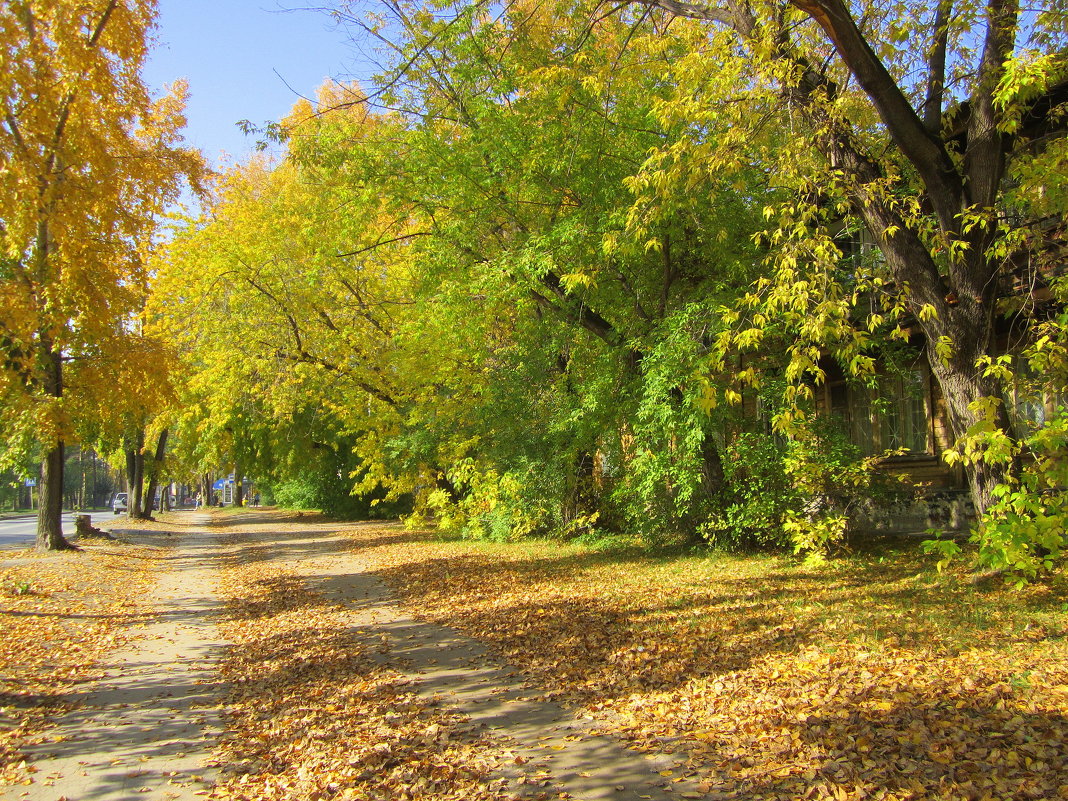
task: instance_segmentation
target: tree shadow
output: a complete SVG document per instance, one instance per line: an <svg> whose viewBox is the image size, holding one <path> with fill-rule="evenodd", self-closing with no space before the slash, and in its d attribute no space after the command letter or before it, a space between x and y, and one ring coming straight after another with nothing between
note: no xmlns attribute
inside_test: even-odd
<svg viewBox="0 0 1068 801"><path fill-rule="evenodd" d="M794 654L827 644L888 642L956 652L986 628L982 596L972 605L962 602L962 590L949 584L932 589L917 580L917 558L848 563L828 571L773 569L760 575L716 576L714 563L700 575L711 576L706 582L637 593L605 582L601 570L621 580L671 562L671 552L653 554L629 548L601 551L501 558L489 553L440 555L370 570L426 618L491 643L513 663L534 675L553 692L582 703L596 697L618 699L635 692L670 692L689 681L745 669L774 655ZM429 541L427 534L384 532L388 544ZM383 534L350 537L355 552L383 544ZM996 632L1001 641L1035 640L1040 634L1017 635L1008 629Z"/></svg>
<svg viewBox="0 0 1068 801"><path fill-rule="evenodd" d="M967 700L967 691L935 682L929 685L897 684L894 695L908 700L893 701L859 685L846 686L833 703L817 701L804 713L769 721L771 725L736 738L712 738L698 746L696 757L716 764L716 790L727 790L726 798L776 797L865 798L883 792L887 797L925 799L970 798L1037 799L1061 797L1068 770L1068 718L1057 712L1024 710L1028 702L1014 703L1012 687L995 685L981 692L986 698Z"/></svg>

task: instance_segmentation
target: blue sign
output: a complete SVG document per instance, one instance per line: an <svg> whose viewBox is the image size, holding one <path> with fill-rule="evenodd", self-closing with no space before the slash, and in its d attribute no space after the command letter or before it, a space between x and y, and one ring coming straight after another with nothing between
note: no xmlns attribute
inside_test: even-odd
<svg viewBox="0 0 1068 801"><path fill-rule="evenodd" d="M224 488L227 482L227 478L217 480L212 486L212 489L216 490L220 490Z"/></svg>

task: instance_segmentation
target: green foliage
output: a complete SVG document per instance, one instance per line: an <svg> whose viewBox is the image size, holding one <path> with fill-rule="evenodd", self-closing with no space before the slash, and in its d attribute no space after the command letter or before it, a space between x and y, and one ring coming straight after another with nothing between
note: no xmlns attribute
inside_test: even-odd
<svg viewBox="0 0 1068 801"><path fill-rule="evenodd" d="M359 458L352 450L351 441L339 436L334 447L316 449L314 459L302 461L299 466L279 469L277 477L264 480L264 498L281 507L296 509L317 509L327 515L344 519L379 519L396 517L410 511L410 498L403 497L390 501L386 500L384 490L361 492L353 488L360 482L354 481L353 472L359 470Z"/></svg>
<svg viewBox="0 0 1068 801"><path fill-rule="evenodd" d="M582 1L541 4L442 3L426 9L386 6L367 24L394 45L377 108L357 85L328 84L270 130L288 149L275 161L258 158L220 178L210 212L179 231L162 265L152 322L180 347L187 375L180 391L177 456L190 467L235 465L267 480L279 503L343 514L385 513L388 503L412 497L414 525L432 521L451 535L496 540L533 536L596 538L619 531L655 543L702 538L719 546L784 548L819 556L844 539L857 506L890 491L832 421L820 421L819 401L832 360L857 385L915 364L921 331L936 378L949 388L983 356L981 403L954 407L971 428L960 446L963 465L996 464L1011 479L1003 525L1052 543L1052 529L1017 525L1059 510L1013 493L1060 497L1053 474L1030 486L1014 464L1035 449L1007 427L996 389L1015 379L1012 366L973 345L994 339L947 327L966 291L969 258L1000 266L1017 253L1055 253L1038 227L998 221L1056 216L1063 191L1045 187L1065 158L1059 143L1011 160L1013 188L991 208L969 204L935 220L924 179L842 61L830 58L822 31L799 8L731 3L731 13L754 13L753 26L711 26L627 4L608 13ZM924 91L915 79L931 44L927 8L909 2L863 20L864 34L906 95ZM1006 133L1064 70L1052 35L1034 54L1015 52L994 81L999 124ZM953 21L947 104L967 96L969 48L983 21L971 10ZM1029 331L1036 371L1064 382L1063 320ZM807 69L817 91L794 91ZM873 166L861 177L841 165ZM907 259L893 249L907 239Z"/></svg>
<svg viewBox="0 0 1068 801"><path fill-rule="evenodd" d="M967 444L973 447L964 457L1023 462L1017 478L995 488L996 501L987 509L970 540L977 545L980 563L991 568L1009 570L1017 583L1024 583L1063 564L1068 553L1068 494L1063 490L1068 484L1068 412L1061 406L1052 418L1008 451L1004 447L1004 437L996 430L972 434Z"/></svg>
<svg viewBox="0 0 1068 801"><path fill-rule="evenodd" d="M289 478L276 485L269 486L268 495L272 503L282 507L301 510L319 509L321 500L317 481L315 475Z"/></svg>
<svg viewBox="0 0 1068 801"><path fill-rule="evenodd" d="M951 458L962 463L1012 466L1007 479L993 490L995 498L975 527L970 541L978 548L978 561L985 567L1006 571L1020 584L1057 569L1068 555L1068 493L1068 412L1063 405L1068 367L1068 314L1061 310L1036 326L1031 339L1017 358L1006 356L982 360L978 365L985 373L996 375L1004 386L1013 390L1004 397L980 399L974 403L979 420L963 437ZM1002 405L1012 406L1016 431L1008 431L995 424L994 415ZM1051 290L1061 305L1068 296L1068 280L1061 278L1052 281ZM958 554L943 551L943 561ZM1029 411L1038 418L1024 417Z"/></svg>
<svg viewBox="0 0 1068 801"><path fill-rule="evenodd" d="M721 504L701 527L701 533L710 543L718 546L790 548L796 553L823 554L846 538L850 514L867 501L888 499L890 490L874 467L875 460L863 457L831 420L816 419L807 422L805 428L792 440L762 431L741 433L727 448L725 454L726 489Z"/></svg>
<svg viewBox="0 0 1068 801"><path fill-rule="evenodd" d="M702 536L711 544L718 547L741 548L757 546L770 547L786 547L790 542L784 524L790 511L800 508L802 498L790 482L786 467L786 458L789 447L787 442L763 432L744 432L725 451L725 478L729 489L720 508L714 511L700 529Z"/></svg>

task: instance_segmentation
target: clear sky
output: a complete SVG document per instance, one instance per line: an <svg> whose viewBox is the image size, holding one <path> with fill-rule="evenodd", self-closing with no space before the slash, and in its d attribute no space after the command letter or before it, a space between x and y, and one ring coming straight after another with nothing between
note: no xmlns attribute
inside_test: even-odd
<svg viewBox="0 0 1068 801"><path fill-rule="evenodd" d="M255 137L246 137L235 124L244 118L258 125L283 117L298 98L298 93L311 97L324 79L367 79L367 70L345 30L336 27L328 15L320 11L296 10L316 3L298 0L159 0L159 43L151 55L145 74L146 81L157 92L179 77L189 80L191 96L187 111L189 123L186 135L190 145L200 148L216 167L225 151L229 161L240 161L254 149Z"/></svg>

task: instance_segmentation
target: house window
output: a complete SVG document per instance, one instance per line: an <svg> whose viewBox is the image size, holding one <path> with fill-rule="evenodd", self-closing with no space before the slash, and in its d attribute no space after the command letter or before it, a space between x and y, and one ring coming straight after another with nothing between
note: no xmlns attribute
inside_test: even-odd
<svg viewBox="0 0 1068 801"><path fill-rule="evenodd" d="M884 431L883 442L884 448L894 450L903 449L913 453L928 453L928 420L926 398L927 394L925 377L921 370L912 370L892 380L886 399L886 408L882 416Z"/></svg>
<svg viewBox="0 0 1068 801"><path fill-rule="evenodd" d="M891 450L919 454L930 453L927 379L923 370L910 370L899 376L882 376L875 389L839 382L828 387L831 412L845 421L850 441L866 455L872 455Z"/></svg>

